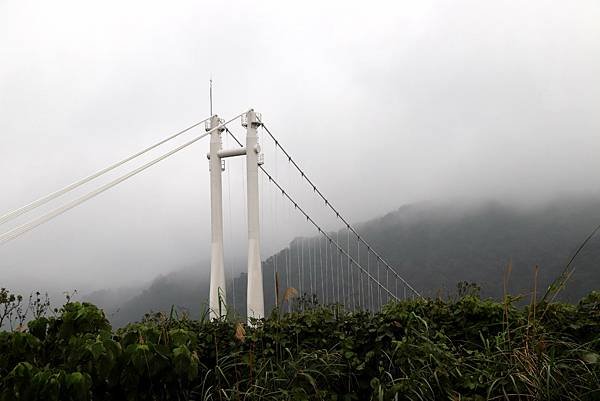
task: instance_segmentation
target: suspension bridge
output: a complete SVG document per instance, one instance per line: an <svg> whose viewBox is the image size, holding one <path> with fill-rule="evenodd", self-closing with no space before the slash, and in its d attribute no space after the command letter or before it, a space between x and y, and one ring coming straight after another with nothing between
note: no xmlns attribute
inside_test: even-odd
<svg viewBox="0 0 600 401"><path fill-rule="evenodd" d="M57 217L140 173L208 136L211 140L207 156L209 161L210 183L211 223L209 314L214 319L225 314L229 303L235 304L235 279L226 276L223 220L223 186L222 177L226 158L245 157L246 172L243 180L246 194L247 239L246 312L248 317L257 318L265 317L265 304L291 309L290 303L283 305L284 294L292 293L304 302L318 302L324 304L338 304L353 310L376 310L389 301L420 297L420 293L400 275L399 271L388 263L330 201L264 122L260 114L251 109L226 120L214 115L196 123L86 177L0 216L0 227L47 204L152 151L195 129L204 125L204 132L120 176L37 217L3 231L0 235L0 245L16 239L39 226ZM263 261L261 257L261 193L259 189L259 176L268 182L272 195L283 201L291 211L313 230L314 236L297 238L282 251ZM328 230L289 189L279 173L277 164L266 163L261 145L268 141L272 143L272 148L285 162L285 167L300 179L302 189L316 200L338 224L339 230ZM239 140L230 128L238 120L246 131L245 143ZM223 148L223 135L230 137L235 147ZM273 289L274 299L265 303L265 288ZM266 265L272 274L262 275ZM227 295L228 289L233 291L233 298Z"/></svg>

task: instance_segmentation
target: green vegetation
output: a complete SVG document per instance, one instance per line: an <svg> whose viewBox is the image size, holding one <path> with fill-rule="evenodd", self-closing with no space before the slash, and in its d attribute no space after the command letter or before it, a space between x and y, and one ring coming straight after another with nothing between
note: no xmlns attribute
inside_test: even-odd
<svg viewBox="0 0 600 401"><path fill-rule="evenodd" d="M592 292L575 305L559 303L532 303L520 307L514 298L507 297L501 302L480 298L475 287L463 284L457 297L445 300L431 299L388 303L380 313L351 313L338 306L304 306L304 310L282 315L276 309L269 318L247 327L232 317L220 321L191 320L176 313L148 315L144 320L113 331L103 312L92 304L69 301L53 313L38 296L33 320L10 331L0 332L0 400L394 400L600 400L600 293ZM5 290L5 307L17 301Z"/></svg>

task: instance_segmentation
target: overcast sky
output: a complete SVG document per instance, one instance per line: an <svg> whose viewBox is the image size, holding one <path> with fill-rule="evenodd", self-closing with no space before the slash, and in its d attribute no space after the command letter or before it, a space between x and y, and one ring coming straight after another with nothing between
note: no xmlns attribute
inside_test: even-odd
<svg viewBox="0 0 600 401"><path fill-rule="evenodd" d="M214 110L225 119L251 107L262 113L265 122L335 204L353 223L369 219L411 202L461 197L489 198L533 204L564 193L597 193L600 163L600 3L596 1L376 1L226 2L170 1L52 1L0 0L0 215L108 165L208 115L208 80L214 78ZM205 266L209 248L208 141L203 141L0 249L0 285L16 288L22 285L76 287L87 290L150 280L156 275L184 267ZM232 160L226 170L226 247L244 250L243 160ZM308 233L307 228L282 229L290 212L264 187L264 214L272 217L265 225L265 253L285 244L295 234ZM266 167L277 171L283 181L293 186L293 176L285 174L286 162L270 154L268 142L263 140ZM98 182L106 182L140 164L141 160ZM34 217L58 205L60 201L28 217ZM325 220L326 227L335 229L335 221ZM243 137L239 122L231 127ZM96 183L73 195L92 190ZM148 157L169 150L168 145ZM181 140L203 132L201 128Z"/></svg>

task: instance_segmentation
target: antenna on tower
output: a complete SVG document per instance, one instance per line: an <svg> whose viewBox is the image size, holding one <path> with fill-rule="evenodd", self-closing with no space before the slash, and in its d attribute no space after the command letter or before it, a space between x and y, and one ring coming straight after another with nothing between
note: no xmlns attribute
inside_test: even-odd
<svg viewBox="0 0 600 401"><path fill-rule="evenodd" d="M210 78L209 92L210 108L210 113L211 117L213 115L212 98L212 82L213 84L212 75Z"/></svg>

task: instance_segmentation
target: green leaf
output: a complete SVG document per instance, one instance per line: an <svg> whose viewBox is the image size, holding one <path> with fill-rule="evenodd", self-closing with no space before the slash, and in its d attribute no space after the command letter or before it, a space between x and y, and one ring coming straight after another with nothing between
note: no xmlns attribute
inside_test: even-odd
<svg viewBox="0 0 600 401"><path fill-rule="evenodd" d="M581 359L585 362L589 364L595 364L599 362L600 357L598 354L591 352L584 354L581 357Z"/></svg>

